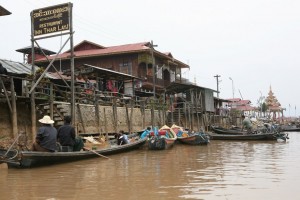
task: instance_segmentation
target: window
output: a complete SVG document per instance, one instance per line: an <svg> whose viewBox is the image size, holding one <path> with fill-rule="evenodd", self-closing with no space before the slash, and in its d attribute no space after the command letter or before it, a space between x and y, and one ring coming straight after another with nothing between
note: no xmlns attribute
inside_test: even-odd
<svg viewBox="0 0 300 200"><path fill-rule="evenodd" d="M127 74L132 75L132 63L130 62L124 62L120 64L119 63L120 68L120 72L123 73Z"/></svg>

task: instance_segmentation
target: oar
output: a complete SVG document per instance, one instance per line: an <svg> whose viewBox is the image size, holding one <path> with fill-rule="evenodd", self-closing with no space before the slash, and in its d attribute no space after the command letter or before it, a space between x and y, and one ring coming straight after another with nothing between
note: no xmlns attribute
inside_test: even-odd
<svg viewBox="0 0 300 200"><path fill-rule="evenodd" d="M100 154L93 150L89 149L85 147L83 147L83 149L87 150L91 152L92 152L97 155L105 158L110 159L110 158Z"/></svg>

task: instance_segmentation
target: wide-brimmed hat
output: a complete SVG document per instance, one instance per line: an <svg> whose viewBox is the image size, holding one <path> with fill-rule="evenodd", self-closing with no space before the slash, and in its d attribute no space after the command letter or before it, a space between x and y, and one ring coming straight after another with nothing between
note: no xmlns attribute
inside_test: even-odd
<svg viewBox="0 0 300 200"><path fill-rule="evenodd" d="M40 123L47 124L53 124L54 122L55 121L51 120L50 116L46 115L41 119L39 121Z"/></svg>

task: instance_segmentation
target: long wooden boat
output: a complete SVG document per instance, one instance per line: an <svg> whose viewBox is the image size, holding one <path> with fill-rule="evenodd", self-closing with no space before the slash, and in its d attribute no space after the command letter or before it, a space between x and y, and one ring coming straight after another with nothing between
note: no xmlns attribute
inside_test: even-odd
<svg viewBox="0 0 300 200"><path fill-rule="evenodd" d="M157 135L154 134L154 132L152 132L148 141L148 149L151 150L163 150L171 148L174 145L177 138L176 134L175 134L171 132L169 127L165 125L158 131Z"/></svg>
<svg viewBox="0 0 300 200"><path fill-rule="evenodd" d="M217 134L223 134L238 135L243 135L247 133L247 131L241 131L241 129L235 128L226 129L226 128L215 126L210 126L212 132L213 132Z"/></svg>
<svg viewBox="0 0 300 200"><path fill-rule="evenodd" d="M300 127L293 125L283 125L281 126L280 127L281 131L290 132L300 132Z"/></svg>
<svg viewBox="0 0 300 200"><path fill-rule="evenodd" d="M215 140L274 140L281 139L285 140L289 139L287 134L283 133L275 132L277 133L263 133L253 134L237 135L223 134L211 133L212 132L208 133L210 139Z"/></svg>
<svg viewBox="0 0 300 200"><path fill-rule="evenodd" d="M22 151L12 150L8 151L4 149L0 150L0 163L7 163L8 168L30 168L40 166L45 166L75 161L102 156L107 158L106 155L109 155L121 153L139 148L145 144L148 138L143 139L139 139L135 141L132 141L128 144L123 145L119 145L113 144L107 147L96 150L92 150L69 152L48 152L26 151Z"/></svg>
<svg viewBox="0 0 300 200"><path fill-rule="evenodd" d="M192 145L204 145L209 143L210 141L209 136L206 134L202 133L198 132L200 133L193 133L188 135L184 135L181 137L177 137L177 139L180 143Z"/></svg>

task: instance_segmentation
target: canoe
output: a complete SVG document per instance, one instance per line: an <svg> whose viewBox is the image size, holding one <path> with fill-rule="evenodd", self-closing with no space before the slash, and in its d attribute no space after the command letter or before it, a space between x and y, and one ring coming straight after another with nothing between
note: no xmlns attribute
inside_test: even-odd
<svg viewBox="0 0 300 200"><path fill-rule="evenodd" d="M177 139L180 143L192 145L204 145L209 143L210 142L209 137L207 134L202 133L198 132L200 133L193 133L189 135L186 135L182 137L177 137Z"/></svg>
<svg viewBox="0 0 300 200"><path fill-rule="evenodd" d="M112 144L106 147L99 149L95 150L91 150L68 152L48 152L26 151L22 151L12 150L8 151L0 148L0 163L7 163L8 168L31 168L41 166L45 166L75 161L92 158L98 157L103 157L107 158L106 155L109 155L121 153L139 148L145 144L148 138L143 138L145 139L140 139L136 140L124 145L120 145Z"/></svg>
<svg viewBox="0 0 300 200"><path fill-rule="evenodd" d="M192 145L196 145L207 144L209 143L209 136L206 134L202 132L191 133L188 131L184 130L184 128L173 124L170 129L171 132L177 136L177 141L180 143Z"/></svg>
<svg viewBox="0 0 300 200"><path fill-rule="evenodd" d="M208 134L210 138L210 139L215 140L274 140L281 139L285 140L289 139L287 134L283 133L275 132L277 133L263 133L253 134L237 135L223 134L213 133L209 132Z"/></svg>

